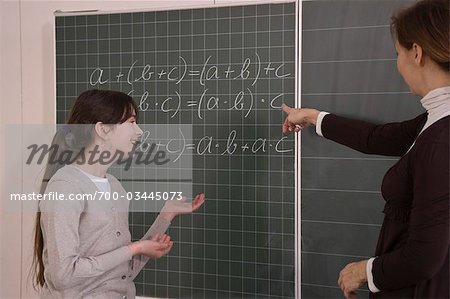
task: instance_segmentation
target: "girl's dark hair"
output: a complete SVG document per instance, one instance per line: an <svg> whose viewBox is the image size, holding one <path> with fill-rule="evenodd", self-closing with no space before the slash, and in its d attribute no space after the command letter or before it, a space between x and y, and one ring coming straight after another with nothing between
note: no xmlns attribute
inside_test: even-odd
<svg viewBox="0 0 450 299"><path fill-rule="evenodd" d="M130 96L121 92L108 90L89 90L80 94L75 101L68 117L67 124L57 131L52 141L52 147L56 150L55 155L64 151L74 151L76 155L72 162L81 154L84 149L92 140L93 127L97 122L101 122L105 124L116 124L123 123L137 112L137 106ZM41 287L45 284L44 267L42 258L43 246L43 237L40 224L41 213L38 209L35 225L34 238L34 251L32 267L33 277L33 284L35 288ZM44 193L48 183L51 178L64 163L47 163L40 190L40 194Z"/></svg>
<svg viewBox="0 0 450 299"><path fill-rule="evenodd" d="M391 17L391 33L397 40L401 46L409 50L411 49L414 43L420 45L426 55L439 65L441 69L450 72L450 0L420 0L413 5L404 9L398 11Z"/></svg>

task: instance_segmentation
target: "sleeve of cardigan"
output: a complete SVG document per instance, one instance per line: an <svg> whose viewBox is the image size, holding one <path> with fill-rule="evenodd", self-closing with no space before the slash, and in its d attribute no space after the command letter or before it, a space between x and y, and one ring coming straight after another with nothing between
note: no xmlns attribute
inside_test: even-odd
<svg viewBox="0 0 450 299"><path fill-rule="evenodd" d="M350 119L332 114L325 115L321 124L321 130L324 137L346 146L367 154L376 154L390 156L402 156L409 149L426 120L426 112L413 119L404 122L390 123L382 125L376 125L363 121Z"/></svg>
<svg viewBox="0 0 450 299"><path fill-rule="evenodd" d="M392 290L415 284L421 281L430 279L443 267L448 267L444 263L449 247L449 178L449 159L448 130L442 134L446 134L447 142L428 144L421 148L417 148L414 154L412 165L413 186L413 199L408 230L408 239L402 247L374 259L372 271L375 285L381 290Z"/></svg>
<svg viewBox="0 0 450 299"><path fill-rule="evenodd" d="M132 256L131 252L128 246L123 246L109 252L96 256L81 256L79 253L79 226L80 216L84 208L84 201L70 200L65 201L41 201L39 206L41 211L41 227L43 234L45 243L45 247L48 252L48 268L45 269L56 289L66 289L87 281L91 280L91 277L98 276L126 261L131 260ZM64 181L53 181L47 186L46 193L51 191L67 195L80 193L72 183Z"/></svg>
<svg viewBox="0 0 450 299"><path fill-rule="evenodd" d="M143 237L142 236L141 240L148 240L157 234L161 236L166 232L171 223L171 222L165 219L159 215ZM142 255L133 255L133 261L132 265L133 269L132 274L132 280L136 277L145 265L149 260L149 257Z"/></svg>

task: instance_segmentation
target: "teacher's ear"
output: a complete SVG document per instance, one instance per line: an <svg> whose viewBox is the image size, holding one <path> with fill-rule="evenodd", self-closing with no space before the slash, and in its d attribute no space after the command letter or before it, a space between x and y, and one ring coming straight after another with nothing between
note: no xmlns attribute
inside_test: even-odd
<svg viewBox="0 0 450 299"><path fill-rule="evenodd" d="M413 49L414 60L415 64L419 66L423 65L423 50L421 46L416 43L414 43L413 46L412 51Z"/></svg>

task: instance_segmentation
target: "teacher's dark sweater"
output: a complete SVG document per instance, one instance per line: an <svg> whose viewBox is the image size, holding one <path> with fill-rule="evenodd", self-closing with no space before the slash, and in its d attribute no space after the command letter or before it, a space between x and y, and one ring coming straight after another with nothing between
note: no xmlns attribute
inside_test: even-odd
<svg viewBox="0 0 450 299"><path fill-rule="evenodd" d="M398 162L387 171L381 187L383 197L386 201L384 211L385 216L379 237L372 269L374 283L380 292L370 294L371 298L449 298L449 205L450 201L449 196L449 132L450 116L445 117L435 122L418 136L427 119L427 114L425 113L411 120L383 125L374 125L366 122L349 119L331 114L326 115L322 121L321 129L324 137L364 153L401 157ZM414 147L408 150L414 142Z"/></svg>

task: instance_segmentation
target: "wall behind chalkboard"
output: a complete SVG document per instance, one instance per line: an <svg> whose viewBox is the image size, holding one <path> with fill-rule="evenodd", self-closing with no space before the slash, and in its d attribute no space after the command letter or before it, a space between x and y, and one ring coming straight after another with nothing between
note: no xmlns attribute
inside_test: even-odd
<svg viewBox="0 0 450 299"><path fill-rule="evenodd" d="M147 124L192 124L193 132L192 146L186 148L186 153L192 155L193 192L206 192L207 202L200 212L176 219L168 232L176 244L168 257L148 263L136 280L137 294L156 297L219 298L227 297L292 298L295 292L294 163L294 137L281 135L282 112L278 109L282 102L295 105L295 37L296 3L285 3L148 12L56 17L57 115L57 123L63 123L76 96L84 90L94 88L119 90L132 95L139 106L140 122ZM139 212L130 212L130 226L133 239L139 239L151 224L155 215ZM131 191L142 188L142 183L123 181L124 188ZM147 169L134 169L131 174L133 178L145 178ZM123 170L113 168L113 173L121 180L124 176Z"/></svg>
<svg viewBox="0 0 450 299"><path fill-rule="evenodd" d="M409 91L396 69L396 57L389 26L390 17L396 8L409 4L414 1L368 1L331 0L327 1L303 1L302 30L302 105L346 116L378 123L407 120L423 112L419 100L410 95ZM302 135L302 194L302 298L344 298L337 284L340 270L348 263L368 258L373 256L383 216L382 212L384 203L380 190L382 176L397 159L362 154L317 136L313 131L305 131ZM358 292L358 298L367 298L369 290L365 287Z"/></svg>

